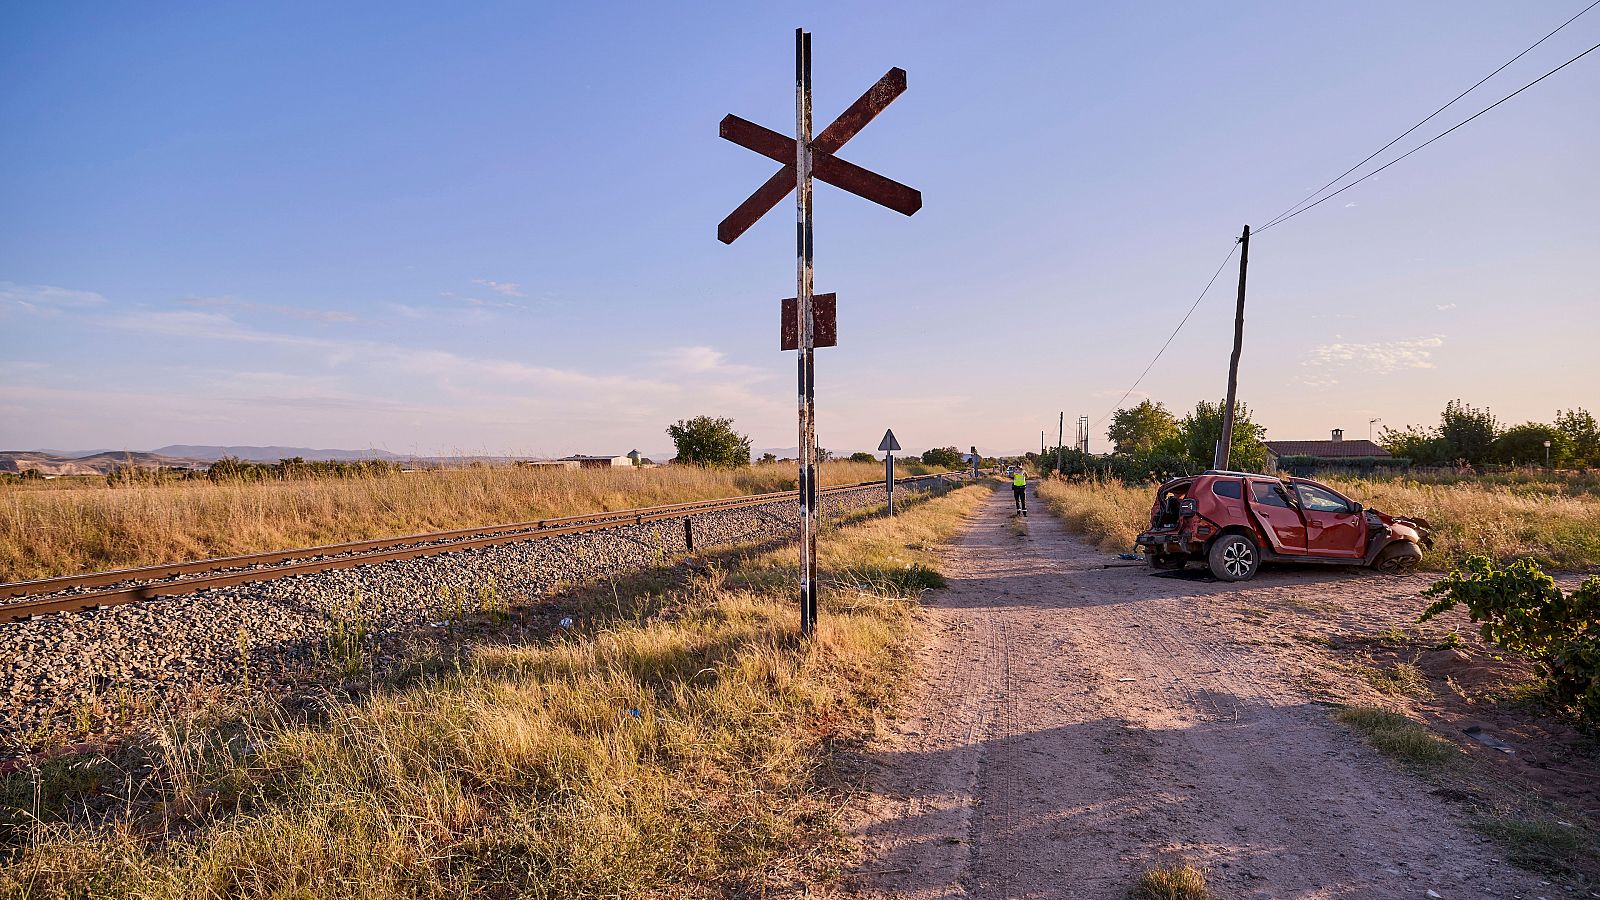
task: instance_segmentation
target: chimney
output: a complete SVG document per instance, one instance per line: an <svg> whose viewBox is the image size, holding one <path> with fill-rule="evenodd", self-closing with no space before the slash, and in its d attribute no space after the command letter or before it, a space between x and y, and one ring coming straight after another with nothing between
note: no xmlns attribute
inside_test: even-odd
<svg viewBox="0 0 1600 900"><path fill-rule="evenodd" d="M1332 442L1341 442L1343 439L1343 429L1339 428L1334 428L1332 431Z"/></svg>

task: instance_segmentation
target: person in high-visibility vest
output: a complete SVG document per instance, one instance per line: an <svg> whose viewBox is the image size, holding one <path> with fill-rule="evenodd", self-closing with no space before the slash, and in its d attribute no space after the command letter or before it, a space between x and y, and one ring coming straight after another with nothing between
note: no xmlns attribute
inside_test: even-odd
<svg viewBox="0 0 1600 900"><path fill-rule="evenodd" d="M1026 497L1025 492L1027 481L1025 473L1019 466L1013 476L1013 490L1017 513L1023 516L1027 516Z"/></svg>

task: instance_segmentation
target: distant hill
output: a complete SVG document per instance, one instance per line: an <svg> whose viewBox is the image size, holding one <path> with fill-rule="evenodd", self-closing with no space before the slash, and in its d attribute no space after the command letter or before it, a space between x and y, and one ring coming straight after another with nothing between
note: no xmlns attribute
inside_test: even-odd
<svg viewBox="0 0 1600 900"><path fill-rule="evenodd" d="M373 448L358 451L335 449L319 449L279 446L222 446L200 445L169 445L150 451L156 455L201 460L211 462L228 456L248 461L265 462L276 462L282 459L297 457L310 461L336 460L341 461L368 459L399 460L406 457Z"/></svg>
<svg viewBox="0 0 1600 900"><path fill-rule="evenodd" d="M131 466L145 468L166 467L189 468L203 468L207 461L191 458L182 458L146 452L126 451L105 451L78 457L66 457L38 451L0 451L0 472L18 473L32 469L44 475L86 475L105 474L120 466Z"/></svg>

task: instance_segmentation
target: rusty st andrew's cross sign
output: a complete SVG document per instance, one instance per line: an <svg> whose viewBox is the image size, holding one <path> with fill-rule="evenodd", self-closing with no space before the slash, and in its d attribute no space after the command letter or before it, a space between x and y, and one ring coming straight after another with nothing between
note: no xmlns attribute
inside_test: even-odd
<svg viewBox="0 0 1600 900"><path fill-rule="evenodd" d="M796 131L793 139L730 114L720 124L720 136L784 165L718 225L718 240L730 244L795 189L797 196L797 290L794 313L798 351L800 551L801 555L800 592L801 632L809 634L815 625L817 613L816 537L820 519L815 428L814 359L818 328L813 287L813 216L812 185L813 177L908 216L922 207L920 192L832 155L906 89L906 71L894 67L813 140L812 134L811 59L810 33L796 29ZM831 320L823 330L832 334Z"/></svg>

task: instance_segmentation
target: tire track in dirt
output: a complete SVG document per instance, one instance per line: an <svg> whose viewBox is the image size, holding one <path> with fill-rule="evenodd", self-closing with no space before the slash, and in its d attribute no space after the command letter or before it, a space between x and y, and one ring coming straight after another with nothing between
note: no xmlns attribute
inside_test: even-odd
<svg viewBox="0 0 1600 900"><path fill-rule="evenodd" d="M932 643L918 655L923 684L900 729L866 754L872 791L860 810L865 860L845 887L860 897L1035 897L1120 898L1144 868L1180 857L1207 868L1220 897L1362 898L1423 897L1431 889L1444 898L1539 897L1540 882L1509 866L1419 782L1399 772L1338 725L1298 687L1281 649L1239 625L1238 610L1223 603L1258 594L1310 603L1336 601L1342 576L1269 571L1244 587L1151 577L1144 567L1103 569L1108 557L1073 538L1053 517L1035 515L1025 537L1011 534L1009 497L997 493L946 557L950 587L931 596Z"/></svg>

